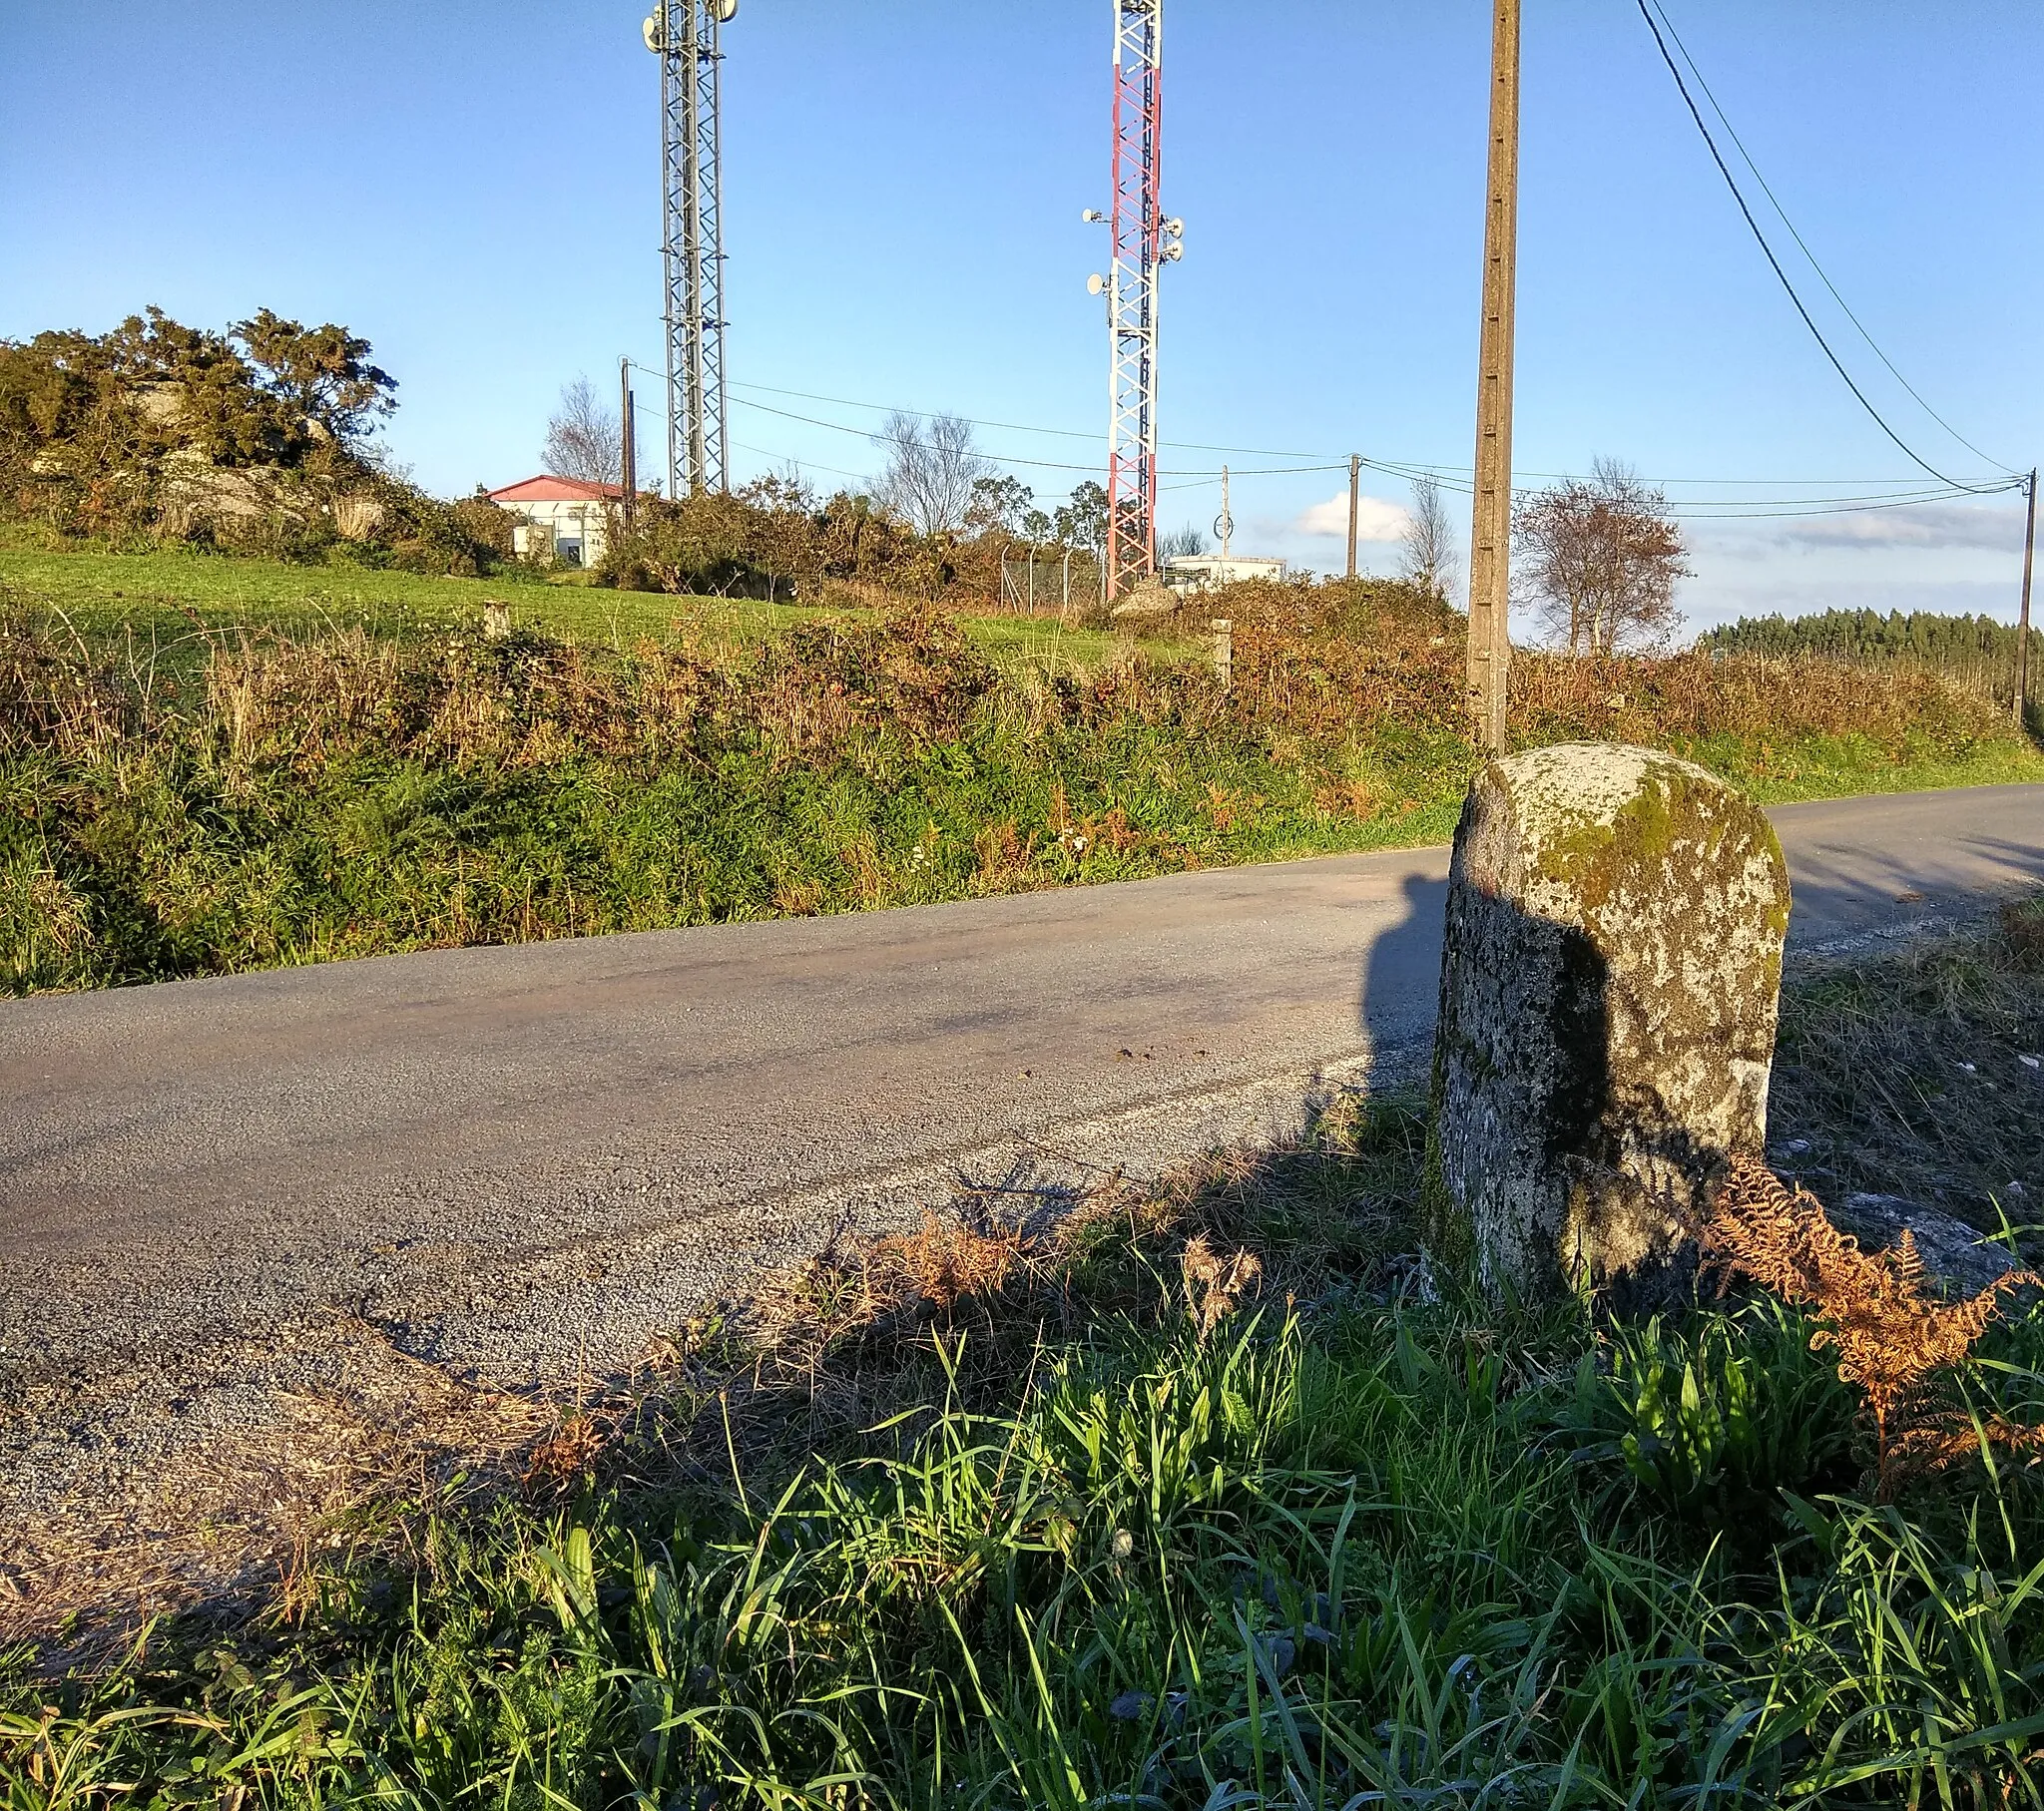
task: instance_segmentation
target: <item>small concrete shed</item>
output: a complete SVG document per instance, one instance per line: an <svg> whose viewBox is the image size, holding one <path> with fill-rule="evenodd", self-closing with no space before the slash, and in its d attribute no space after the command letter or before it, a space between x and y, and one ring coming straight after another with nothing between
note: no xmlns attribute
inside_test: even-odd
<svg viewBox="0 0 2044 1811"><path fill-rule="evenodd" d="M542 474L488 493L489 499L519 519L514 531L514 551L521 555L550 553L571 566L594 565L604 554L610 517L626 495L622 486Z"/></svg>

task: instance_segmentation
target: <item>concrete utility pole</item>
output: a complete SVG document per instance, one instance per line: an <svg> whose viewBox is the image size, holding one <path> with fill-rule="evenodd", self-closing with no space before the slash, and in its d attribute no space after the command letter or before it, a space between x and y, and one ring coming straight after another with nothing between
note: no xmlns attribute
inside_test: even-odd
<svg viewBox="0 0 2044 1811"><path fill-rule="evenodd" d="M2016 726L2021 729L2025 720L2024 712L2027 693L2027 683L2032 576L2036 519L2038 470L2034 467L2025 485L2028 502L2022 586L2019 617L2013 713Z"/></svg>
<svg viewBox="0 0 2044 1811"><path fill-rule="evenodd" d="M620 411L622 503L623 513L628 521L635 513L637 491L635 407L630 375L630 358L626 356L620 359L621 406Z"/></svg>
<svg viewBox="0 0 2044 1811"><path fill-rule="evenodd" d="M1509 658L1509 541L1512 511L1511 457L1518 155L1520 0L1495 0L1485 246L1470 575L1467 685L1469 707L1481 747L1496 754L1504 749Z"/></svg>
<svg viewBox="0 0 2044 1811"><path fill-rule="evenodd" d="M1360 460L1358 455L1351 455L1349 463L1346 576L1351 580L1357 576L1357 552Z"/></svg>
<svg viewBox="0 0 2044 1811"><path fill-rule="evenodd" d="M1221 578L1224 585L1231 581L1230 569L1233 522L1230 501L1230 470L1225 464L1222 470L1222 510L1215 527L1221 543Z"/></svg>

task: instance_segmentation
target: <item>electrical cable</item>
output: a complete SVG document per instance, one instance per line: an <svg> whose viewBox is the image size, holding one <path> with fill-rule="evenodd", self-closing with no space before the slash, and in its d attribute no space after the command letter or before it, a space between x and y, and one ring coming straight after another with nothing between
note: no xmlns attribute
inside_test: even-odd
<svg viewBox="0 0 2044 1811"><path fill-rule="evenodd" d="M1655 41L1656 46L1757 243L1806 327L1846 386L1887 437L1915 464L1953 489L1972 490L1978 488L1950 478L1926 461L1898 435L1860 389L1828 343L1769 243L1704 119L1646 1L1635 2Z"/></svg>
<svg viewBox="0 0 2044 1811"><path fill-rule="evenodd" d="M1912 485L1921 481L1897 478L1742 478L1679 476L1651 480L1659 485L1702 485L1757 488L1788 486L1836 488L1855 484ZM1226 444L1161 441L1159 445L1180 450L1205 450L1312 462L1271 469L1260 476L1288 471L1309 472L1345 469L1346 457L1323 452L1246 447ZM884 413L925 414L929 411L778 386L733 381L728 387ZM1401 478L1444 477L1471 472L1470 466L1383 459L1364 455L1360 457L1363 467ZM1098 433L960 416L968 425L1092 441L1100 439ZM1520 476L1553 479L1578 475L1570 473L1522 470ZM838 423L824 423L838 432L867 433Z"/></svg>
<svg viewBox="0 0 2044 1811"><path fill-rule="evenodd" d="M1670 506L1670 514L1681 521L1702 522L1800 518L1869 513L1912 507L1965 495L1991 494L1969 487L1959 487L1892 500L1864 502L1829 502L1806 507L1757 507L1738 505ZM739 441L732 442L737 449L799 470L818 471L864 483L867 476ZM1218 486L1219 474L1159 486L1160 495ZM2015 477L1993 491L2022 490L2028 479ZM1469 495L1471 487L1462 487L1457 494ZM1532 494L1522 490L1514 494Z"/></svg>
<svg viewBox="0 0 2044 1811"><path fill-rule="evenodd" d="M1902 374L1854 312L1796 228L1727 115L1698 64L1669 17L1663 0L1652 0L1656 12L1733 144L1794 242L1856 331L1909 396L1960 445L1992 467L2006 469L2006 462L1997 460L1965 438L1942 417Z"/></svg>
<svg viewBox="0 0 2044 1811"><path fill-rule="evenodd" d="M783 418L869 440L884 439L867 430L781 409L741 396L733 399L745 407ZM1051 461L989 451L985 456L1000 463L1061 471L1097 472L1102 469L1099 462L1076 463ZM1346 460L1322 465L1298 465L1274 468L1233 468L1236 475L1281 475L1346 469ZM1221 477L1220 468L1202 476Z"/></svg>
<svg viewBox="0 0 2044 1811"><path fill-rule="evenodd" d="M1947 483L1944 488L1843 496L1749 499L1678 499L1670 505L1671 513L1689 520L1761 519L1808 514L1853 513L1860 510L1915 506L1964 496L1990 495L2017 488L2025 481L2015 477L1987 486ZM1359 457L1362 467L1403 480L1428 479L1454 495L1472 495L1473 483L1455 476L1459 468ZM869 440L875 437L868 431L740 397L733 398L745 406L786 419ZM1689 478L1660 481L1671 484L1835 486L1868 480L1782 480ZM1160 485L1160 495L1216 486L1224 475L1217 469L1168 473L1179 481ZM1346 470L1346 460L1336 462L1269 468L1230 468L1232 476L1278 476ZM734 442L740 449L861 482L870 476L810 460L797 459L746 443ZM1099 466L988 453L999 462L1057 471L1098 472ZM741 387L859 408L880 409L888 406L770 386L749 384ZM1075 431L960 417L980 426L1086 438ZM629 360L633 369L657 378L662 374ZM1527 477L1565 477L1571 474L1523 473ZM1908 481L1872 480L1890 486ZM1166 443L1187 448L1205 443Z"/></svg>

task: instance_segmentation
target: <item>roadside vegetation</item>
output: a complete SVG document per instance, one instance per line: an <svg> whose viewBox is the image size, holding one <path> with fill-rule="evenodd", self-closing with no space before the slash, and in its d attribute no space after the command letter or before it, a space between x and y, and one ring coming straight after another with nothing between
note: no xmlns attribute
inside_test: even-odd
<svg viewBox="0 0 2044 1811"><path fill-rule="evenodd" d="M1238 587L1211 605L1235 621L1232 685L1184 626L1141 641L1020 619L637 597L538 585L493 594L485 584L156 554L118 587L116 557L24 555L0 604L0 986L17 995L426 948L929 902L1446 838L1473 764L1460 710L1459 618L1422 589L1389 581ZM2038 775L2044 763L1993 708L1926 676L1687 655L1519 661L1514 730L1527 743L1606 737L1675 748L1769 799ZM485 641L476 607L485 593L510 597L513 634Z"/></svg>
<svg viewBox="0 0 2044 1811"><path fill-rule="evenodd" d="M1051 505L980 453L964 420L896 414L873 438L878 468L864 486L821 497L794 474L618 511L599 567L564 571L544 549L517 556L512 518L484 497L433 499L388 463L374 438L398 387L349 330L257 313L217 332L149 310L100 335L62 329L0 344L0 990L17 995L430 948L945 900L1446 838L1473 762L1460 705L1462 619L1447 606L1455 539L1437 488L1417 488L1400 579L1237 587L1180 605L1155 586L1117 623L1098 594L1106 497L1089 481ZM1563 654L1515 658L1513 723L1518 740L1619 739L1675 749L1768 800L2044 776L2044 758L1975 690L1913 665L1874 670L1820 653L1667 653L1686 550L1658 492L1610 461L1526 502L1516 541ZM570 476L610 484L623 472L621 428L585 382L566 387L545 451ZM1235 623L1232 686L1212 660L1212 620ZM512 633L484 640L486 610Z"/></svg>
<svg viewBox="0 0 2044 1811"><path fill-rule="evenodd" d="M105 1622L78 1618L0 1664L0 1767L16 1805L936 1806L2036 1805L2044 1760L2044 1490L2029 1463L1986 1438L2044 1421L2044 1323L2031 1292L2010 1297L1979 1339L1909 1361L1961 1435L1935 1472L1881 1471L1869 1400L1811 1335L1856 1323L1838 1298L1799 1307L1739 1282L1686 1312L1643 1321L1489 1311L1412 1256L1426 1127L1416 1105L1335 1097L1294 1146L1146 1185L1109 1181L1054 1226L1007 1217L1033 1204L970 1198L920 1232L834 1253L741 1311L704 1318L658 1342L629 1390L566 1401L511 1477L401 1481L291 1546L279 1580L251 1601L167 1619L108 1649ZM1987 1227L2044 1183L2044 1078L2023 1064L2044 1024L2044 900L1979 931L1879 958L1790 972L1774 1154L1827 1137L1874 1174L1913 1173L1922 1133L1886 1111L1892 1079L1857 1068L1832 1043L1846 1011L1898 1038L1961 1039L1978 1076L1920 1076L1958 1147L1994 1124L1998 1185L1948 1202ZM1813 1153L1805 1177L1832 1201L1837 1159Z"/></svg>
<svg viewBox="0 0 2044 1811"><path fill-rule="evenodd" d="M514 625L541 637L627 653L642 643L674 641L733 655L803 621L869 622L913 606L916 601L873 587L831 584L813 606L721 595L678 596L599 587L589 571L512 564L481 579L416 574L341 561L294 563L169 548L127 553L0 529L0 608L40 623L53 640L111 662L161 675L190 674L203 667L215 642L276 637L305 641L359 630L373 639L416 643L475 637L487 603L504 604ZM1047 611L1036 617L965 611L956 619L966 640L1000 662L1056 667L1097 667L1128 652L1128 638L1064 621ZM1168 636L1146 644L1150 653L1173 657L1187 650Z"/></svg>
<svg viewBox="0 0 2044 1811"><path fill-rule="evenodd" d="M1929 672L2005 705L2011 698L2018 647L2017 628L1989 618L1862 610L1822 612L1790 620L1779 616L1745 620L1707 633L1698 644L1711 652L1791 659L1816 656L1879 669ZM2034 717L2044 686L2044 630L2029 631L2028 707Z"/></svg>

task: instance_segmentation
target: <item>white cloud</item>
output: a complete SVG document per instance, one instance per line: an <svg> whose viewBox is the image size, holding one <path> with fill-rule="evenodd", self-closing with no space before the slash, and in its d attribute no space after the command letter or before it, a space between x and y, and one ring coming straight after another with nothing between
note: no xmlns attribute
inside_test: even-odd
<svg viewBox="0 0 2044 1811"><path fill-rule="evenodd" d="M2007 551L2021 546L2022 516L2019 508L1935 503L1909 507L1808 517L1781 528L1779 541L1791 546L1841 548L1959 548Z"/></svg>
<svg viewBox="0 0 2044 1811"><path fill-rule="evenodd" d="M1404 537L1410 518L1402 505L1363 494L1357 502L1357 540L1367 543L1396 543ZM1346 539L1348 519L1348 497L1345 490L1328 500L1310 506L1289 524L1292 533Z"/></svg>

